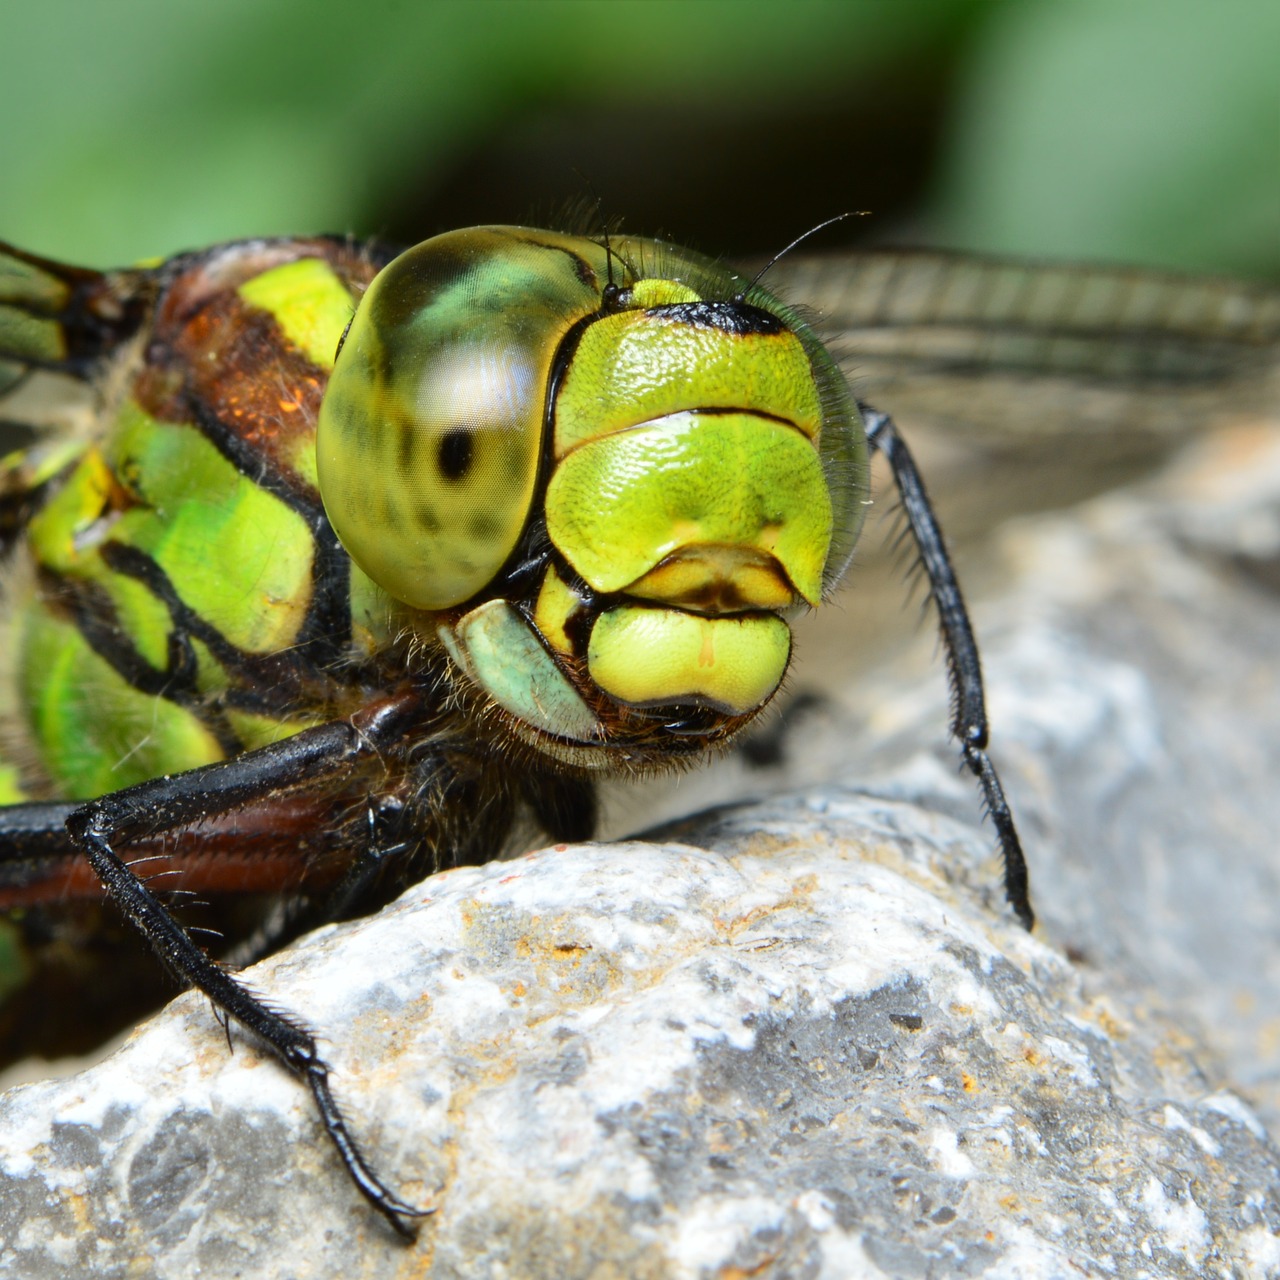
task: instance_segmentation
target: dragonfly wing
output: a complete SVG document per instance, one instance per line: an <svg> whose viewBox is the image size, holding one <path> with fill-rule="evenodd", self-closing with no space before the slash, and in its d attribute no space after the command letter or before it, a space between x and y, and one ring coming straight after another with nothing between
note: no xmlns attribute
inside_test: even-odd
<svg viewBox="0 0 1280 1280"><path fill-rule="evenodd" d="M1280 403L1280 288L1263 284L1131 269L1036 263L907 250L782 259L768 274L769 286L819 312L819 324L860 400L893 415L924 462L951 537L964 539L1021 512L1067 505L1149 472L1181 441L1214 425L1275 410Z"/></svg>
<svg viewBox="0 0 1280 1280"><path fill-rule="evenodd" d="M100 360L137 332L145 320L155 289L155 273L144 268L105 272L53 262L0 242L0 356L10 383L31 367L61 370L83 378L91 376Z"/></svg>
<svg viewBox="0 0 1280 1280"><path fill-rule="evenodd" d="M137 334L147 320L156 285L154 272L143 268L105 272L53 262L0 242L0 428L8 428L0 450L19 444L34 433L57 429L60 433L84 428L93 404L87 384L108 357Z"/></svg>
<svg viewBox="0 0 1280 1280"><path fill-rule="evenodd" d="M1019 262L926 251L891 251L783 260L769 272L769 285L819 311L825 333L833 338L859 398L893 413L906 426L965 431L981 445L1019 447L1035 440L1087 435L1095 444L1169 441L1226 415L1274 407L1280 392L1280 288L1223 278L1186 276L1131 269Z"/></svg>

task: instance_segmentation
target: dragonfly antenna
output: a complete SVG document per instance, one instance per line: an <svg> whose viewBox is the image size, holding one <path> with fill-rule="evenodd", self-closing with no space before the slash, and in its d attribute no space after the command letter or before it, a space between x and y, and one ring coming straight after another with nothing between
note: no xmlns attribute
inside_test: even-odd
<svg viewBox="0 0 1280 1280"><path fill-rule="evenodd" d="M607 275L606 298L611 299L618 291L613 276L613 252L611 247L608 223L603 211L603 200L591 181L583 172L575 167L573 171L586 188L594 202L606 257Z"/></svg>
<svg viewBox="0 0 1280 1280"><path fill-rule="evenodd" d="M764 275L770 270L785 256L809 238L831 226L854 217L870 216L870 211L847 211L822 221L805 231L769 260L756 274L743 292L743 296L758 284Z"/></svg>

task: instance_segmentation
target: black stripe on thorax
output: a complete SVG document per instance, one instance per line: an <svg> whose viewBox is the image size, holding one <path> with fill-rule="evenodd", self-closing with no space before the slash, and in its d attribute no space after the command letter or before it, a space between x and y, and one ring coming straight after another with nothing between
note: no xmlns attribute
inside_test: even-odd
<svg viewBox="0 0 1280 1280"><path fill-rule="evenodd" d="M294 646L304 652L307 661L318 667L331 667L346 658L352 638L350 607L350 560L333 530L318 496L296 479L285 474L220 419L200 397L190 393L185 397L193 424L241 474L278 499L303 519L311 534L314 547L311 597Z"/></svg>
<svg viewBox="0 0 1280 1280"><path fill-rule="evenodd" d="M311 653L298 643L278 653L252 654L231 643L225 635L183 601L169 576L149 554L131 545L109 541L100 549L103 560L112 571L140 582L167 608L171 621L170 645L181 645L191 652L191 681L195 675L195 656L190 642L200 640L233 680L236 697L227 699L239 708L270 716L293 715L308 700L307 692L314 694L316 681Z"/></svg>
<svg viewBox="0 0 1280 1280"><path fill-rule="evenodd" d="M166 668L157 670L139 651L125 627L121 624L113 602L103 587L93 583L74 583L47 569L40 570L50 596L65 607L90 648L132 688L143 695L165 698L195 715L214 737L223 753L236 754L244 747L222 714L208 704L195 685L197 661L190 636L177 627L168 633Z"/></svg>

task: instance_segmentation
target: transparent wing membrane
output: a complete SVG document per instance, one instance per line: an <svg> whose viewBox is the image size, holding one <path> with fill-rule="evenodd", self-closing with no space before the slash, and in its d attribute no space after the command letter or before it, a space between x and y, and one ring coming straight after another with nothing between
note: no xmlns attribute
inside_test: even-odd
<svg viewBox="0 0 1280 1280"><path fill-rule="evenodd" d="M0 428L64 429L73 424L89 399L75 384L92 376L103 358L136 333L144 317L154 276L144 269L103 272L48 261L0 242ZM0 447L10 442L0 438Z"/></svg>
<svg viewBox="0 0 1280 1280"><path fill-rule="evenodd" d="M979 443L994 445L1085 433L1098 439L1145 436L1162 441L1205 426L1225 414L1247 413L1275 403L1280 375L1280 287L1220 278L1184 276L1121 268L1036 264L931 252L900 251L783 259L768 275L770 286L816 310L860 398L891 410L909 426L966 431Z"/></svg>

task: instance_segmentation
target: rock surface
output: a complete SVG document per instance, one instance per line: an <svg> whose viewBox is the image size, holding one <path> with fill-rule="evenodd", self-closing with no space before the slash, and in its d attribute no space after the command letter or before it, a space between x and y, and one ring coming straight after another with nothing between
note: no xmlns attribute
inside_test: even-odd
<svg viewBox="0 0 1280 1280"><path fill-rule="evenodd" d="M1010 586L981 616L995 752L1012 795L1032 864L1034 895L1046 936L1125 991L1149 990L1181 1019L1196 1023L1232 1078L1247 1090L1274 1134L1280 1131L1280 642L1280 431L1252 425L1211 437L1190 449L1158 483L1101 498L1067 514L1012 522L999 537ZM863 777L896 760L899 780L890 790L963 815L971 794L944 750L919 751L936 713L936 698L880 685L855 689L847 703L867 726L861 734L839 729L847 742L877 744L852 760Z"/></svg>
<svg viewBox="0 0 1280 1280"><path fill-rule="evenodd" d="M973 829L907 806L827 789L722 814L698 825L698 844L579 846L434 877L375 919L324 932L252 971L253 984L325 1028L339 1090L372 1154L408 1197L437 1208L408 1252L354 1194L299 1088L243 1043L232 1055L203 1001L184 996L106 1063L68 1081L14 1090L0 1114L4 1275L307 1276L407 1274L466 1277L1263 1275L1280 1264L1278 1153L1241 1097L1202 1074L1187 1035L1144 1008L1089 990L1069 961L981 901L993 858Z"/></svg>
<svg viewBox="0 0 1280 1280"><path fill-rule="evenodd" d="M832 1277L1280 1276L1280 1154L1266 1130L1280 1119L1280 791L1273 783L1280 752L1280 445L1273 431L1245 427L1204 442L1159 484L1011 527L1003 537L1005 589L979 613L995 728L993 743L1024 832L1042 927L1027 937L1002 904L990 835L976 826L976 799L942 739L940 693L905 666L793 716L772 774L725 762L717 781L729 794L810 780L771 801L710 813L662 833L662 840L556 849L428 880L375 919L324 931L249 972L252 984L323 1031L338 1093L378 1169L408 1198L437 1208L407 1250L351 1189L300 1088L238 1037L233 1055L203 1000L183 996L106 1062L70 1080L25 1086L0 1100L0 1276L41 1276Z"/></svg>

